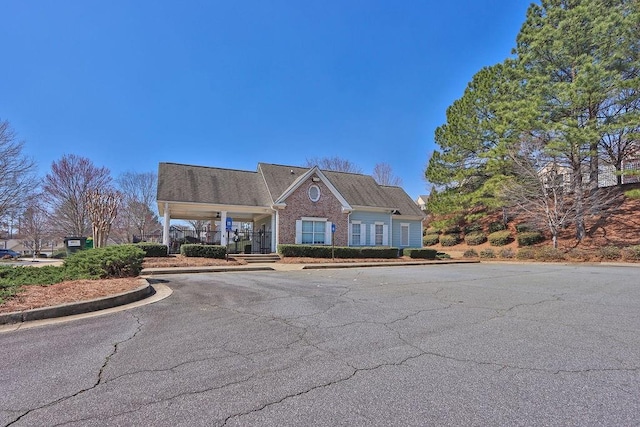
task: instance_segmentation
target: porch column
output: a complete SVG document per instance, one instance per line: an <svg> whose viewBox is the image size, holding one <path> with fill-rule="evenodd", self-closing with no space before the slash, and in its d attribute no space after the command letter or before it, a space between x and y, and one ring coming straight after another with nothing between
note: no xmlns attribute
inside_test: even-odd
<svg viewBox="0 0 640 427"><path fill-rule="evenodd" d="M221 241L221 245L226 247L227 243L226 220L227 218L227 211L221 211L220 214L220 223Z"/></svg>
<svg viewBox="0 0 640 427"><path fill-rule="evenodd" d="M271 244L272 252L276 253L277 251L277 211L272 214L271 219L271 231L272 229L271 238Z"/></svg>
<svg viewBox="0 0 640 427"><path fill-rule="evenodd" d="M164 208L164 213L163 236L163 245L167 246L167 248L170 244L170 218L169 203L165 201Z"/></svg>

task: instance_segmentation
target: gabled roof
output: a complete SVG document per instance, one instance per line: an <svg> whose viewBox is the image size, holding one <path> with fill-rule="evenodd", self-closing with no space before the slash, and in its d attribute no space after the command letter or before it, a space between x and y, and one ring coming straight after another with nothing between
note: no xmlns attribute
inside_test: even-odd
<svg viewBox="0 0 640 427"><path fill-rule="evenodd" d="M158 184L157 201L164 201L235 205L240 206L270 206L271 202L262 176L256 172L169 163L160 163L158 173Z"/></svg>
<svg viewBox="0 0 640 427"><path fill-rule="evenodd" d="M256 172L170 163L159 163L157 200L161 201L265 207L270 207L279 199L300 179L307 175L313 168L259 163ZM400 215L415 216L425 215L401 187L380 186L371 176L360 174L331 171L319 171L323 178L325 177L349 206L356 208L361 207L384 210L397 210Z"/></svg>
<svg viewBox="0 0 640 427"><path fill-rule="evenodd" d="M420 208L408 195L402 188L393 186L380 186L386 195L389 202L393 204L394 209L398 210L397 214L405 216L419 216L424 217L424 213Z"/></svg>

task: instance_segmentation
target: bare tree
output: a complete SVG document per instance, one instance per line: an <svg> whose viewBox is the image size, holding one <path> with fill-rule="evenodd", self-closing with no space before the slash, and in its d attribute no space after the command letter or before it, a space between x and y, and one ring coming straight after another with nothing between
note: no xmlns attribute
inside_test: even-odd
<svg viewBox="0 0 640 427"><path fill-rule="evenodd" d="M42 249L43 242L50 237L48 233L49 228L48 223L48 214L39 197L32 198L21 216L20 228L20 234L24 240L24 245L33 251L34 255L39 255Z"/></svg>
<svg viewBox="0 0 640 427"><path fill-rule="evenodd" d="M35 168L35 163L23 154L23 148L24 142L16 141L16 135L10 126L8 121L4 121L0 120L0 172L2 175L0 181L0 219L14 211L23 209L25 204L31 195L36 184L34 176Z"/></svg>
<svg viewBox="0 0 640 427"><path fill-rule="evenodd" d="M123 223L126 229L126 234L132 238L135 235L141 237L157 231L159 223L154 204L156 200L157 182L157 175L152 172L145 173L125 172L118 177L116 181L119 189L123 197L121 209L122 213Z"/></svg>
<svg viewBox="0 0 640 427"><path fill-rule="evenodd" d="M98 248L105 247L112 224L117 215L117 211L119 203L120 197L119 193L109 189L106 190L95 189L85 194L84 202L90 219L92 224L94 247Z"/></svg>
<svg viewBox="0 0 640 427"><path fill-rule="evenodd" d="M336 156L332 157L327 157L319 158L315 157L306 159L305 167L310 167L318 166L321 170L325 170L341 172L356 173L362 173L362 169L350 161Z"/></svg>
<svg viewBox="0 0 640 427"><path fill-rule="evenodd" d="M89 229L89 220L85 204L85 194L90 193L98 189L108 188L111 182L110 171L104 167L96 167L89 159L71 154L63 156L60 160L52 164L51 172L45 176L43 193L52 213L52 224L61 235L74 236L85 236Z"/></svg>
<svg viewBox="0 0 640 427"><path fill-rule="evenodd" d="M558 156L545 150L542 143L528 141L519 143L517 148L510 150L510 156L514 163L515 176L504 183L501 190L501 196L507 206L529 222L546 229L551 233L553 246L557 248L559 232L584 215L606 217L621 202L620 191L615 188L600 188L592 190L584 189L582 185L572 181L582 179L581 173L576 176L570 163L563 164ZM582 190L577 193L576 188Z"/></svg>
<svg viewBox="0 0 640 427"><path fill-rule="evenodd" d="M394 174L393 173L391 166L387 163L382 162L375 165L373 171L372 176L378 184L388 186L402 186L402 179Z"/></svg>
<svg viewBox="0 0 640 427"><path fill-rule="evenodd" d="M204 231L207 231L207 226L209 225L210 221L206 220L188 220L187 222L193 227L196 234L196 237L200 240L202 237Z"/></svg>

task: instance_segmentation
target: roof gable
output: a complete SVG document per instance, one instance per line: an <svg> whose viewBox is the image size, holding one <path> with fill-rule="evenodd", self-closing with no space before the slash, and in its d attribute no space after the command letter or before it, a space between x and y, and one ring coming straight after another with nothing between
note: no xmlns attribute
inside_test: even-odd
<svg viewBox="0 0 640 427"><path fill-rule="evenodd" d="M275 202L275 204L281 204L298 188L310 178L313 176L317 176L329 189L342 205L343 209L348 210L352 209L349 204L323 172L315 166L297 178L282 194Z"/></svg>

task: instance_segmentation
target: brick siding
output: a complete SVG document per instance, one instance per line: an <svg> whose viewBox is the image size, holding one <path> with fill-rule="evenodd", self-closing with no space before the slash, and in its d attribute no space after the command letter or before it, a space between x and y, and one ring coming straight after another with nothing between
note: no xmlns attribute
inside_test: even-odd
<svg viewBox="0 0 640 427"><path fill-rule="evenodd" d="M296 220L300 220L303 217L314 217L325 218L336 225L336 231L334 235L334 242L336 246L348 246L348 214L342 212L342 205L327 186L322 181L318 182L312 182L311 177L301 185L285 200L287 207L279 211L279 243L284 244L295 244ZM308 195L308 191L311 185L317 185L320 189L320 199L316 202L311 201Z"/></svg>

